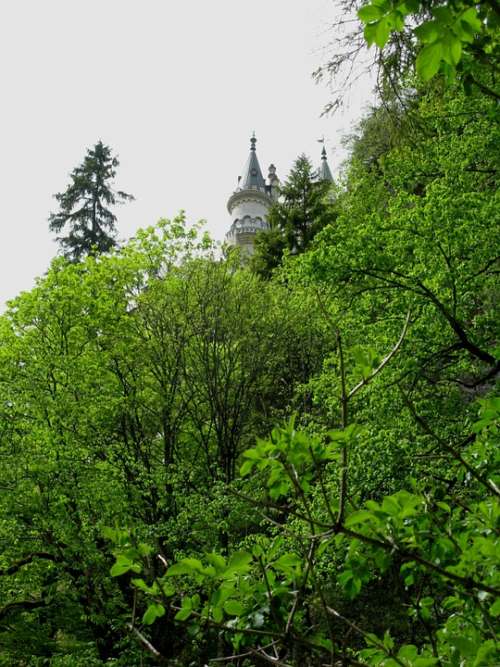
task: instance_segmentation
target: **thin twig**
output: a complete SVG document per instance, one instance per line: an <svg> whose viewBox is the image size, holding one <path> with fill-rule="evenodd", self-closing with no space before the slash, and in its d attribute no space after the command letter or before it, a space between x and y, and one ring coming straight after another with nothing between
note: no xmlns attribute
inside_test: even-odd
<svg viewBox="0 0 500 667"><path fill-rule="evenodd" d="M482 484L497 497L500 497L500 490L492 480L486 478L475 470L462 456L457 450L434 432L424 418L417 413L415 407L403 389L399 387L403 399L415 420L428 435L429 435L466 469L472 477Z"/></svg>

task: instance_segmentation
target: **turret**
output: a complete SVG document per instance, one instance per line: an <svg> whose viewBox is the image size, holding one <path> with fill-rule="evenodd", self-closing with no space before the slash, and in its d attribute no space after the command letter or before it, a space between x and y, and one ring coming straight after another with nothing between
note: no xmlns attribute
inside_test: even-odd
<svg viewBox="0 0 500 667"><path fill-rule="evenodd" d="M269 228L267 214L270 207L277 195L277 186L279 182L276 173L276 168L272 164L269 169L268 183L264 180L256 152L256 139L254 134L250 141L250 153L241 175L238 180L237 187L228 200L227 207L232 220L231 226L225 237L227 244L242 248L245 254L252 255L255 237L258 232Z"/></svg>
<svg viewBox="0 0 500 667"><path fill-rule="evenodd" d="M318 177L320 181L324 181L333 182L333 178L328 164L327 158L327 154L325 146L323 146L322 153L321 165L318 173Z"/></svg>

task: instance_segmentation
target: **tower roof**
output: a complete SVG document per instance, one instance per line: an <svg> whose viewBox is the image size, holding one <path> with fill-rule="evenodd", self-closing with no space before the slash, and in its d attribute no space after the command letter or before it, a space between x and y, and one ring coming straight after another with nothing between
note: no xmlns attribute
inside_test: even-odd
<svg viewBox="0 0 500 667"><path fill-rule="evenodd" d="M254 189L265 190L265 181L257 158L255 145L257 140L254 133L251 140L250 154L244 167L242 175L238 186L240 190Z"/></svg>
<svg viewBox="0 0 500 667"><path fill-rule="evenodd" d="M319 180L324 181L333 182L333 178L329 167L327 159L327 155L325 146L323 146L322 153L321 165L319 171Z"/></svg>

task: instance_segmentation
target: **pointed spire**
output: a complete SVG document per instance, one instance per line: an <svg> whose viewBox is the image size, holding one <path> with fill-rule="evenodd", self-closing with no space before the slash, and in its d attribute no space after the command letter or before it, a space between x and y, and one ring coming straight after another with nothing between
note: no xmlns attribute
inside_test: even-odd
<svg viewBox="0 0 500 667"><path fill-rule="evenodd" d="M256 154L256 144L257 140L254 132L250 140L250 154L244 168L239 184L239 189L241 190L252 189L265 190L265 181Z"/></svg>
<svg viewBox="0 0 500 667"><path fill-rule="evenodd" d="M321 161L321 165L319 171L319 180L324 181L333 182L333 178L328 164L327 158L327 154L325 146L323 145Z"/></svg>

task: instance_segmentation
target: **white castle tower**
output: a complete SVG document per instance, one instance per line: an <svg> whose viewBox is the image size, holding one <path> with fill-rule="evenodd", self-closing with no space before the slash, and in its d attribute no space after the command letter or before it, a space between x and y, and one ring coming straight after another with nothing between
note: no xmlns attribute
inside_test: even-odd
<svg viewBox="0 0 500 667"><path fill-rule="evenodd" d="M253 254L255 236L259 231L269 229L269 224L267 220L267 213L273 201L277 199L279 180L276 174L276 169L274 165L270 164L267 184L263 176L256 153L256 139L254 134L251 139L250 155L238 180L238 186L228 200L227 207L232 220L231 226L225 237L226 242L230 245L240 247L246 255Z"/></svg>

